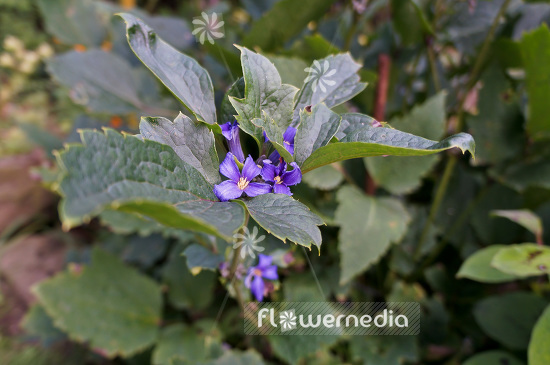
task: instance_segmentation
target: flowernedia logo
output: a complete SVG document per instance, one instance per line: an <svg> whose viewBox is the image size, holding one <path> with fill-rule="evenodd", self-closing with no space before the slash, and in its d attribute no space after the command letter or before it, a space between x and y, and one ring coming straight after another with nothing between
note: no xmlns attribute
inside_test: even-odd
<svg viewBox="0 0 550 365"><path fill-rule="evenodd" d="M315 302L280 302L276 303L248 303L245 308L245 334L252 335L387 335L415 335L419 333L420 317L420 309L419 304L414 302L392 303L373 302L359 303Z"/></svg>

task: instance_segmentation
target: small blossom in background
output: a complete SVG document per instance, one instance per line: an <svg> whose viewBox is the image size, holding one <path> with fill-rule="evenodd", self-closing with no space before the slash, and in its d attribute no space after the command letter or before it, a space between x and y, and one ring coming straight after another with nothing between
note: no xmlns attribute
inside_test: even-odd
<svg viewBox="0 0 550 365"><path fill-rule="evenodd" d="M259 254L259 261L258 265L249 268L248 274L245 280L246 287L250 289L257 301L262 301L264 297L266 286L266 282L264 282L264 279L273 280L278 280L277 267L274 265L272 265L273 258L268 255Z"/></svg>
<svg viewBox="0 0 550 365"><path fill-rule="evenodd" d="M293 155L294 151L294 143L295 137L297 130L296 128L289 126L286 130L283 135L284 146L287 151L292 155ZM273 163L279 160L281 156L277 150L275 150L269 157L269 158ZM264 132L264 135L266 139L266 141L268 141L267 137Z"/></svg>
<svg viewBox="0 0 550 365"><path fill-rule="evenodd" d="M297 184L301 182L302 176L301 170L294 161L290 164L294 169L290 171L287 171L287 163L282 159L278 166L273 165L269 160L264 160L264 165L261 171L262 178L273 186L273 193L292 195L289 187Z"/></svg>
<svg viewBox="0 0 550 365"><path fill-rule="evenodd" d="M220 173L230 179L214 186L214 194L222 201L226 201L239 198L245 193L248 197L253 197L271 192L271 185L264 183L250 182L261 173L261 168L256 165L251 156L247 156L241 173L235 160L235 156L230 152L228 152L225 159L220 165Z"/></svg>
<svg viewBox="0 0 550 365"><path fill-rule="evenodd" d="M230 152L233 153L239 162L243 162L245 158L241 145L238 124L235 120L234 122L228 122L220 126L222 131L222 135L227 139L229 147Z"/></svg>

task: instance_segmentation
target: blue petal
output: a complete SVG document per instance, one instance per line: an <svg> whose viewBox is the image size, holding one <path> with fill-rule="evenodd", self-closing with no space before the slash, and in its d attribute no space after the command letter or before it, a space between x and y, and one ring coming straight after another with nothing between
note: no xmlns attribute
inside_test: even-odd
<svg viewBox="0 0 550 365"><path fill-rule="evenodd" d="M243 191L238 188L236 182L231 180L226 180L219 184L214 186L213 191L220 201L227 201L232 199L236 199L242 196Z"/></svg>
<svg viewBox="0 0 550 365"><path fill-rule="evenodd" d="M250 288L252 293L255 297L257 301L262 301L265 287L265 285L261 277L257 276L253 279L253 280Z"/></svg>
<svg viewBox="0 0 550 365"><path fill-rule="evenodd" d="M271 265L273 258L273 257L269 255L260 254L258 255L259 259L259 262L257 266L255 268L262 270L267 267Z"/></svg>
<svg viewBox="0 0 550 365"><path fill-rule="evenodd" d="M290 190L286 185L282 184L275 184L273 187L273 192L277 194L285 194L291 196L292 194Z"/></svg>
<svg viewBox="0 0 550 365"><path fill-rule="evenodd" d="M238 133L238 127L237 130L236 134L234 134L232 139L228 141L228 144L230 152L234 154L238 161L242 163L245 159L240 140L240 137Z"/></svg>
<svg viewBox="0 0 550 365"><path fill-rule="evenodd" d="M254 178L260 174L261 170L261 168L257 165L256 164L250 155L246 158L242 171L242 175L241 176L246 178L249 181L253 180Z"/></svg>
<svg viewBox="0 0 550 365"><path fill-rule="evenodd" d="M224 160L220 165L220 173L225 176L236 182L238 182L241 176L240 172L236 163L234 159L234 155L230 152L228 152Z"/></svg>
<svg viewBox="0 0 550 365"><path fill-rule="evenodd" d="M281 156L277 150L275 150L270 154L269 159L270 160L274 163L278 162Z"/></svg>
<svg viewBox="0 0 550 365"><path fill-rule="evenodd" d="M265 162L268 160L264 160L264 164L261 173L262 178L266 181L274 181L275 174L276 170L276 168L273 164Z"/></svg>
<svg viewBox="0 0 550 365"><path fill-rule="evenodd" d="M291 171L285 172L282 176L282 180L285 185L290 186L295 185L301 182L302 176L301 170L300 169L298 165L294 162L290 164L293 168L293 170Z"/></svg>
<svg viewBox="0 0 550 365"><path fill-rule="evenodd" d="M232 131L233 129L233 127L232 122L229 122L222 124L220 127L222 131L222 134L226 139L231 140L233 135Z"/></svg>
<svg viewBox="0 0 550 365"><path fill-rule="evenodd" d="M294 139L297 132L297 129L290 126L289 126L283 135L283 140L286 141L291 142L289 143L294 144Z"/></svg>
<svg viewBox="0 0 550 365"><path fill-rule="evenodd" d="M264 183L258 183L252 182L248 184L248 185L244 190L245 193L250 197L254 197L256 196L265 194L270 193L272 188L271 185Z"/></svg>
<svg viewBox="0 0 550 365"><path fill-rule="evenodd" d="M278 278L277 270L277 266L273 265L266 267L262 270L262 277L266 279L273 280L277 280Z"/></svg>

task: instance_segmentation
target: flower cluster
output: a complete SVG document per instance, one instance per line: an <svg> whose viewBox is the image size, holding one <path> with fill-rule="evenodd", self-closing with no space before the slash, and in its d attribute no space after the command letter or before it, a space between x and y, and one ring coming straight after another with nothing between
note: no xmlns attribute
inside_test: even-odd
<svg viewBox="0 0 550 365"><path fill-rule="evenodd" d="M249 268L248 274L245 279L245 283L246 287L250 289L252 293L258 301L262 301L264 297L266 290L267 285L264 279L273 280L278 280L277 267L278 266L272 265L273 257L268 255L259 254L259 261L258 265Z"/></svg>
<svg viewBox="0 0 550 365"><path fill-rule="evenodd" d="M289 187L301 182L302 174L298 165L294 162L290 164L292 170L288 171L288 165L276 150L266 159L262 156L255 162L250 155L245 159L240 140L238 123L234 121L221 124L222 134L227 140L229 151L220 166L220 173L229 179L222 182L214 187L214 194L222 201L240 198L244 195L251 197L269 193L293 195ZM296 129L289 126L283 135L284 147L290 154L294 154L294 140L296 133ZM268 137L264 135L265 143L269 143Z"/></svg>

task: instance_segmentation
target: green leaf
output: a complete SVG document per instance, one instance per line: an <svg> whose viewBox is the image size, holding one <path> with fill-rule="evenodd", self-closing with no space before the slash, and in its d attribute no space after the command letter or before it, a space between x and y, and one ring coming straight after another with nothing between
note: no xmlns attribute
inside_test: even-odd
<svg viewBox="0 0 550 365"><path fill-rule="evenodd" d="M412 0L392 0L391 3L393 23L392 23L401 39L401 43L406 46L417 44L423 41L424 33L423 24L420 15L422 14L422 10L416 6Z"/></svg>
<svg viewBox="0 0 550 365"><path fill-rule="evenodd" d="M357 189L345 185L337 192L338 207L335 214L335 220L340 226L339 238L340 264L341 270L340 283L344 284L348 282L355 276L364 271L377 262L389 249L391 244L399 242L405 234L410 218L402 203L392 198L379 198L367 196Z"/></svg>
<svg viewBox="0 0 550 365"><path fill-rule="evenodd" d="M524 161L514 164L505 167L504 171L492 171L492 175L494 174L498 180L507 185L520 192L524 191L530 187L538 187L546 189L550 189L550 162L546 156L538 156L534 161Z"/></svg>
<svg viewBox="0 0 550 365"><path fill-rule="evenodd" d="M138 353L153 344L156 340L161 319L162 300L160 287L151 279L126 266L116 258L98 249L92 251L92 265L83 268L81 272L65 272L40 283L33 290L41 304L54 321L55 326L67 333L71 339L88 344L93 348L101 350L107 357L112 358L119 355L125 357Z"/></svg>
<svg viewBox="0 0 550 365"><path fill-rule="evenodd" d="M300 91L297 97L293 119L296 123L300 116L299 113L308 105L314 106L321 103L325 103L328 108L332 108L349 100L364 90L367 84L360 82L360 78L357 72L361 69L361 65L355 62L349 53L334 55L330 55L320 60L315 60L308 70L309 74Z"/></svg>
<svg viewBox="0 0 550 365"><path fill-rule="evenodd" d="M21 327L24 329L25 333L38 338L45 347L49 347L53 344L66 339L66 335L64 333L54 326L52 319L45 311L43 307L38 304L34 304L25 315L21 323Z"/></svg>
<svg viewBox="0 0 550 365"><path fill-rule="evenodd" d="M489 187L480 195L476 202L474 210L469 215L470 219L470 223L481 240L487 244L497 243L513 243L517 242L517 236L522 234L522 229L518 226L500 217L491 217L491 212L495 209L520 209L523 205L523 199L521 195L506 187L498 184L494 184Z"/></svg>
<svg viewBox="0 0 550 365"><path fill-rule="evenodd" d="M307 67L307 63L301 59L295 57L273 56L268 56L269 60L274 64L278 71L281 76L282 83L292 85L296 87L301 87L307 75L308 74L304 71Z"/></svg>
<svg viewBox="0 0 550 365"><path fill-rule="evenodd" d="M231 121L235 120L235 116L237 113L235 109L231 103L229 97L243 98L245 94L245 82L243 76L236 81L232 85L229 90L225 94L221 104L221 110L218 122L221 124Z"/></svg>
<svg viewBox="0 0 550 365"><path fill-rule="evenodd" d="M380 156L378 157L367 157L365 160L369 173L377 184L394 194L399 194L408 193L420 187L423 177L432 169L439 159L438 156L408 157L400 157L392 156L384 157ZM392 127L405 132L431 139L438 139L443 136L446 122L445 103L446 93L442 92L429 99L423 104L415 106L410 113L400 118L393 119L390 123Z"/></svg>
<svg viewBox="0 0 550 365"><path fill-rule="evenodd" d="M136 213L149 217L168 227L198 231L216 235L225 238L229 237L244 224L244 211L238 204L216 202L211 186L195 168L181 160L170 147L150 140L143 141L134 136L122 135L108 128L104 133L87 130L82 131L83 145L71 145L58 155L58 162L65 175L58 186L63 198L60 204L60 213L65 227L73 227L92 218L107 209Z"/></svg>
<svg viewBox="0 0 550 365"><path fill-rule="evenodd" d="M537 29L531 32L524 34L520 44L522 57L526 73L526 87L529 100L528 105L528 118L526 126L528 132L533 139L546 139L550 137L550 125L547 118L550 111L550 106L547 101L547 97L550 92L550 53L546 51L540 51L550 49L550 32L547 26L544 24Z"/></svg>
<svg viewBox="0 0 550 365"><path fill-rule="evenodd" d="M548 306L538 320L531 334L531 338L528 349L528 361L530 365L545 365L550 363L550 349L548 345L550 338L550 306Z"/></svg>
<svg viewBox="0 0 550 365"><path fill-rule="evenodd" d="M432 154L456 147L460 148L462 152L469 151L473 156L475 152L475 143L471 135L464 133L460 133L447 138L440 142L433 141L396 130L388 128L366 126L351 132L344 137L341 142L331 143L317 150L306 160L302 166L302 172L305 173L316 168L335 162L355 158L386 155L405 156L423 156Z"/></svg>
<svg viewBox="0 0 550 365"><path fill-rule="evenodd" d="M501 295L488 297L478 302L474 308L473 313L477 322L487 335L511 349L522 350L527 348L531 331L537 319L547 305L546 301L540 297L528 292L514 292Z"/></svg>
<svg viewBox="0 0 550 365"><path fill-rule="evenodd" d="M160 338L152 356L152 365L170 365L174 359L181 361L187 364L198 364L208 359L221 350L218 341L207 335L197 335L197 329L190 328L182 324L173 324L163 329L161 333Z"/></svg>
<svg viewBox="0 0 550 365"><path fill-rule="evenodd" d="M318 104L311 109L311 111L303 110L300 114L300 123L297 129L295 140L295 145L294 156L296 161L300 166L316 150L328 144L337 132L340 126L341 117L337 114L333 112L324 104Z"/></svg>
<svg viewBox="0 0 550 365"><path fill-rule="evenodd" d="M128 43L136 55L157 77L193 114L199 121L216 126L216 111L214 101L214 95L212 82L206 70L194 59L178 51L163 40L145 23L131 14L125 13L120 15L126 23Z"/></svg>
<svg viewBox="0 0 550 365"><path fill-rule="evenodd" d="M214 287L216 283L216 274L209 271L202 271L196 275L192 274L187 266L185 257L182 257L183 245L176 245L170 254L169 260L162 270L162 278L163 282L167 287L168 300L172 306L180 310L187 309L204 309L212 302Z"/></svg>
<svg viewBox="0 0 550 365"><path fill-rule="evenodd" d="M350 343L350 350L353 357L362 360L364 364L389 365L402 364L410 362L414 362L418 360L418 347L415 336L370 336L367 338L360 336L352 336Z"/></svg>
<svg viewBox="0 0 550 365"><path fill-rule="evenodd" d="M492 245L490 246L479 250L467 258L462 265L456 275L457 278L467 278L476 281L486 283L501 283L515 280L517 276L500 271L491 266L491 263L494 257L499 251L508 246L504 245Z"/></svg>
<svg viewBox="0 0 550 365"><path fill-rule="evenodd" d="M187 259L187 266L192 272L199 271L199 273L201 269L207 269L215 271L217 270L219 266L224 260L224 256L220 254L212 252L212 251L199 244L191 244L183 251L183 255L185 255Z"/></svg>
<svg viewBox="0 0 550 365"><path fill-rule="evenodd" d="M245 93L244 98L240 99L230 96L229 99L238 114L237 119L242 130L254 137L260 148L263 141L263 130L281 155L288 161L293 161L292 157L283 146L283 134L291 122L293 109L294 97L298 89L290 85L282 84L280 75L274 65L265 57L240 46L241 60L245 84Z"/></svg>
<svg viewBox="0 0 550 365"><path fill-rule="evenodd" d="M284 242L288 239L295 243L310 248L313 243L319 250L321 245L322 239L320 231L317 226L324 224L320 218L309 210L309 208L291 197L283 194L264 194L245 201L239 201L239 203L246 207L252 218L263 228L269 233L272 234Z"/></svg>
<svg viewBox="0 0 550 365"><path fill-rule="evenodd" d="M148 236L156 232L160 233L165 237L172 237L177 238L182 241L186 241L191 237L192 233L179 229L167 227L152 219L133 213L119 211L106 209L98 216L103 225L109 226L114 233L125 235L136 233L142 236Z"/></svg>
<svg viewBox="0 0 550 365"><path fill-rule="evenodd" d="M342 183L344 179L344 175L336 168L331 165L327 165L314 170L303 176L303 181L310 186L322 190L331 190L335 188Z"/></svg>
<svg viewBox="0 0 550 365"><path fill-rule="evenodd" d="M480 165L500 163L513 158L521 154L524 148L525 136L523 129L524 123L516 97L510 91L510 83L498 65L493 64L488 66L481 79L483 87L479 92L478 103L479 113L466 118L468 129L476 139L476 157L475 164Z"/></svg>
<svg viewBox="0 0 550 365"><path fill-rule="evenodd" d="M498 350L493 350L491 351L486 351L475 355L467 359L462 365L481 365L496 364L519 365L526 365L515 357L504 351Z"/></svg>
<svg viewBox="0 0 550 365"><path fill-rule="evenodd" d="M543 233L542 221L536 214L529 210L493 210L491 213L492 216L497 216L507 218L516 223L522 226L531 232L536 237L542 237Z"/></svg>
<svg viewBox="0 0 550 365"><path fill-rule="evenodd" d="M546 274L550 274L550 247L527 243L511 245L500 250L494 257L492 261L492 266L503 272L511 274L521 278Z"/></svg>
<svg viewBox="0 0 550 365"><path fill-rule="evenodd" d="M308 355L312 354L337 342L339 336L321 335L309 335L307 336L269 336L269 341L275 354L280 358L291 364L299 365L301 360Z"/></svg>
<svg viewBox="0 0 550 365"><path fill-rule="evenodd" d="M235 351L234 350L225 352L221 357L217 359L204 365L263 365L265 364L261 356L257 352L252 349L250 349L245 352Z"/></svg>
<svg viewBox="0 0 550 365"><path fill-rule="evenodd" d="M214 135L207 126L199 122L194 122L188 117L180 113L173 122L165 118L159 117L142 117L140 125L140 132L143 137L163 144L169 145L183 161L189 164L199 171L212 185L220 182L218 155L216 151Z"/></svg>
<svg viewBox="0 0 550 365"><path fill-rule="evenodd" d="M46 28L50 34L54 36L62 42L70 45L79 44L89 47L99 47L105 39L107 35L106 23L97 10L96 5L93 1L85 0L39 0L37 4L42 14Z"/></svg>
<svg viewBox="0 0 550 365"><path fill-rule="evenodd" d="M282 46L289 39L303 30L309 22L313 21L323 16L329 9L334 0L303 0L299 2L292 0L280 0L267 12L258 20L254 22L251 29L247 32L243 42L247 47L252 47L256 46L266 51L272 50Z"/></svg>
<svg viewBox="0 0 550 365"><path fill-rule="evenodd" d="M51 58L47 63L48 69L55 79L71 89L70 96L75 102L86 106L91 110L96 112L117 113L135 112L144 108L144 104L138 95L139 83L128 62L115 54L95 49L84 52L71 51Z"/></svg>

